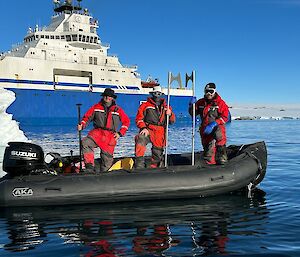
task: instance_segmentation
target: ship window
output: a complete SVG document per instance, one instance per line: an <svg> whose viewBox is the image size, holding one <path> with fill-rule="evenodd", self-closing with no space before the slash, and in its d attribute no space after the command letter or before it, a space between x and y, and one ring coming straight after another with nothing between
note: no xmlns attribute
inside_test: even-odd
<svg viewBox="0 0 300 257"><path fill-rule="evenodd" d="M71 41L71 36L70 35L66 35L66 41Z"/></svg>
<svg viewBox="0 0 300 257"><path fill-rule="evenodd" d="M119 80L114 80L117 82L119 82Z"/></svg>
<svg viewBox="0 0 300 257"><path fill-rule="evenodd" d="M85 42L85 38L87 38L83 35L82 37L82 41Z"/></svg>
<svg viewBox="0 0 300 257"><path fill-rule="evenodd" d="M122 72L125 73L124 69Z"/></svg>
<svg viewBox="0 0 300 257"><path fill-rule="evenodd" d="M34 37L37 39L40 37L37 35Z"/></svg>
<svg viewBox="0 0 300 257"><path fill-rule="evenodd" d="M89 57L89 64L92 64L93 62L93 57Z"/></svg>
<svg viewBox="0 0 300 257"><path fill-rule="evenodd" d="M100 50L100 52L103 52L103 50Z"/></svg>
<svg viewBox="0 0 300 257"><path fill-rule="evenodd" d="M49 39L49 35L46 35L45 38L48 39Z"/></svg>
<svg viewBox="0 0 300 257"><path fill-rule="evenodd" d="M77 35L72 35L72 41L77 41Z"/></svg>
<svg viewBox="0 0 300 257"><path fill-rule="evenodd" d="M83 40L82 39L82 35L79 35L79 41Z"/></svg>
<svg viewBox="0 0 300 257"><path fill-rule="evenodd" d="M54 36L52 34L51 39L54 39Z"/></svg>
<svg viewBox="0 0 300 257"><path fill-rule="evenodd" d="M104 81L104 79L101 79L101 81Z"/></svg>
<svg viewBox="0 0 300 257"><path fill-rule="evenodd" d="M44 38L44 35L41 35L41 38Z"/></svg>
<svg viewBox="0 0 300 257"><path fill-rule="evenodd" d="M54 37L57 39L60 39L60 37L58 36Z"/></svg>
<svg viewBox="0 0 300 257"><path fill-rule="evenodd" d="M86 42L89 42L89 36L86 37Z"/></svg>
<svg viewBox="0 0 300 257"><path fill-rule="evenodd" d="M97 57L94 57L94 65L97 65Z"/></svg>
<svg viewBox="0 0 300 257"><path fill-rule="evenodd" d="M98 40L96 36L94 39L94 43L97 43L97 39Z"/></svg>
<svg viewBox="0 0 300 257"><path fill-rule="evenodd" d="M111 82L113 80L110 79L107 81Z"/></svg>
<svg viewBox="0 0 300 257"><path fill-rule="evenodd" d="M90 43L93 43L93 37L90 38Z"/></svg>
<svg viewBox="0 0 300 257"><path fill-rule="evenodd" d="M117 70L111 69L111 70L108 71L112 72L119 72Z"/></svg>
<svg viewBox="0 0 300 257"><path fill-rule="evenodd" d="M104 69L101 69L101 71L104 71Z"/></svg>
<svg viewBox="0 0 300 257"><path fill-rule="evenodd" d="M79 29L79 31L83 31L83 29Z"/></svg>
<svg viewBox="0 0 300 257"><path fill-rule="evenodd" d="M61 39L65 39L65 38L64 34L62 37L61 35Z"/></svg>

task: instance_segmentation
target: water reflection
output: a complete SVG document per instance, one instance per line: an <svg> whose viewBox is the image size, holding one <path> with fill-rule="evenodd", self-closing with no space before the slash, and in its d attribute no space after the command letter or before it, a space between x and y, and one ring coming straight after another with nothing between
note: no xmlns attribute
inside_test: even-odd
<svg viewBox="0 0 300 257"><path fill-rule="evenodd" d="M162 201L92 205L71 206L67 207L49 207L13 209L6 209L1 211L2 228L6 229L8 243L4 244L2 248L8 251L21 251L32 250L38 245L45 247L48 252L55 251L53 245L60 245L60 250L71 245L79 248L81 255L86 257L97 256L171 256L223 254L234 252L228 246L228 242L237 235L241 237L250 235L257 237L266 233L265 228L268 218L268 210L265 203L264 192L260 191L250 199L243 195L230 195L200 199L169 201Z"/></svg>

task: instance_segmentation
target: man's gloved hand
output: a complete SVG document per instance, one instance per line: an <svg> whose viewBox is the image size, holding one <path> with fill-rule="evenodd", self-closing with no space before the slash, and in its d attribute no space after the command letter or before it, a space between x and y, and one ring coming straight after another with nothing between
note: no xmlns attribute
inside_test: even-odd
<svg viewBox="0 0 300 257"><path fill-rule="evenodd" d="M141 130L140 133L141 135L145 136L149 136L149 132L147 128L145 128Z"/></svg>
<svg viewBox="0 0 300 257"><path fill-rule="evenodd" d="M190 100L189 105L193 105L194 104L197 102L197 98L194 96L192 96Z"/></svg>
<svg viewBox="0 0 300 257"><path fill-rule="evenodd" d="M206 126L204 130L204 134L207 135L211 134L213 130L217 125L218 127L218 123L215 121L214 121L210 123Z"/></svg>

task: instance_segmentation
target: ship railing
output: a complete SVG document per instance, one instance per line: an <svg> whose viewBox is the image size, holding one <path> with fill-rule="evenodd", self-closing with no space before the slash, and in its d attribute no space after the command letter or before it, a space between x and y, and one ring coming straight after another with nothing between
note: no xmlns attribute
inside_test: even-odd
<svg viewBox="0 0 300 257"><path fill-rule="evenodd" d="M118 55L116 54L110 54L106 55L109 57L113 57L118 58Z"/></svg>
<svg viewBox="0 0 300 257"><path fill-rule="evenodd" d="M51 56L52 57L46 58L46 60L53 61L57 61L69 63L76 63L92 65L97 66L104 66L109 68L110 67L114 67L112 68L119 67L134 69L137 69L137 66L135 65L129 65L111 64L100 63L93 65L95 64L90 64L90 62L88 61L81 61L73 59L59 58ZM31 59L41 59L45 60L45 57L43 56L30 56Z"/></svg>
<svg viewBox="0 0 300 257"><path fill-rule="evenodd" d="M19 48L22 44L23 46L23 42L20 42L16 43L12 45L12 49Z"/></svg>
<svg viewBox="0 0 300 257"><path fill-rule="evenodd" d="M123 65L124 68L135 69L139 68L138 67L137 65L129 65L125 64L127 65Z"/></svg>
<svg viewBox="0 0 300 257"><path fill-rule="evenodd" d="M108 43L101 43L101 46L108 48L110 48L110 44Z"/></svg>

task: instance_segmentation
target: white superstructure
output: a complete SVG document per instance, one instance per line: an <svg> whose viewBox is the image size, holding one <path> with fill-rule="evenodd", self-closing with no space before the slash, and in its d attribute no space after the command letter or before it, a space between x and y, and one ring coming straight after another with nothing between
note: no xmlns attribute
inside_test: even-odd
<svg viewBox="0 0 300 257"><path fill-rule="evenodd" d="M17 45L10 51L5 53L0 56L0 86L7 88L31 89L50 90L74 90L98 92L102 92L105 87L111 87L118 93L143 94L147 94L150 90L141 87L141 81L140 76L137 72L137 66L126 66L121 64L117 56L108 55L109 45L102 43L100 38L97 33L98 26L98 21L91 16L87 9L82 10L79 0L75 6L71 0L64 1L61 4L58 0L54 0L55 8L55 14L52 18L50 25L44 28L35 27L29 29L23 43ZM179 95L190 95L189 90L184 90L172 89L170 94Z"/></svg>

